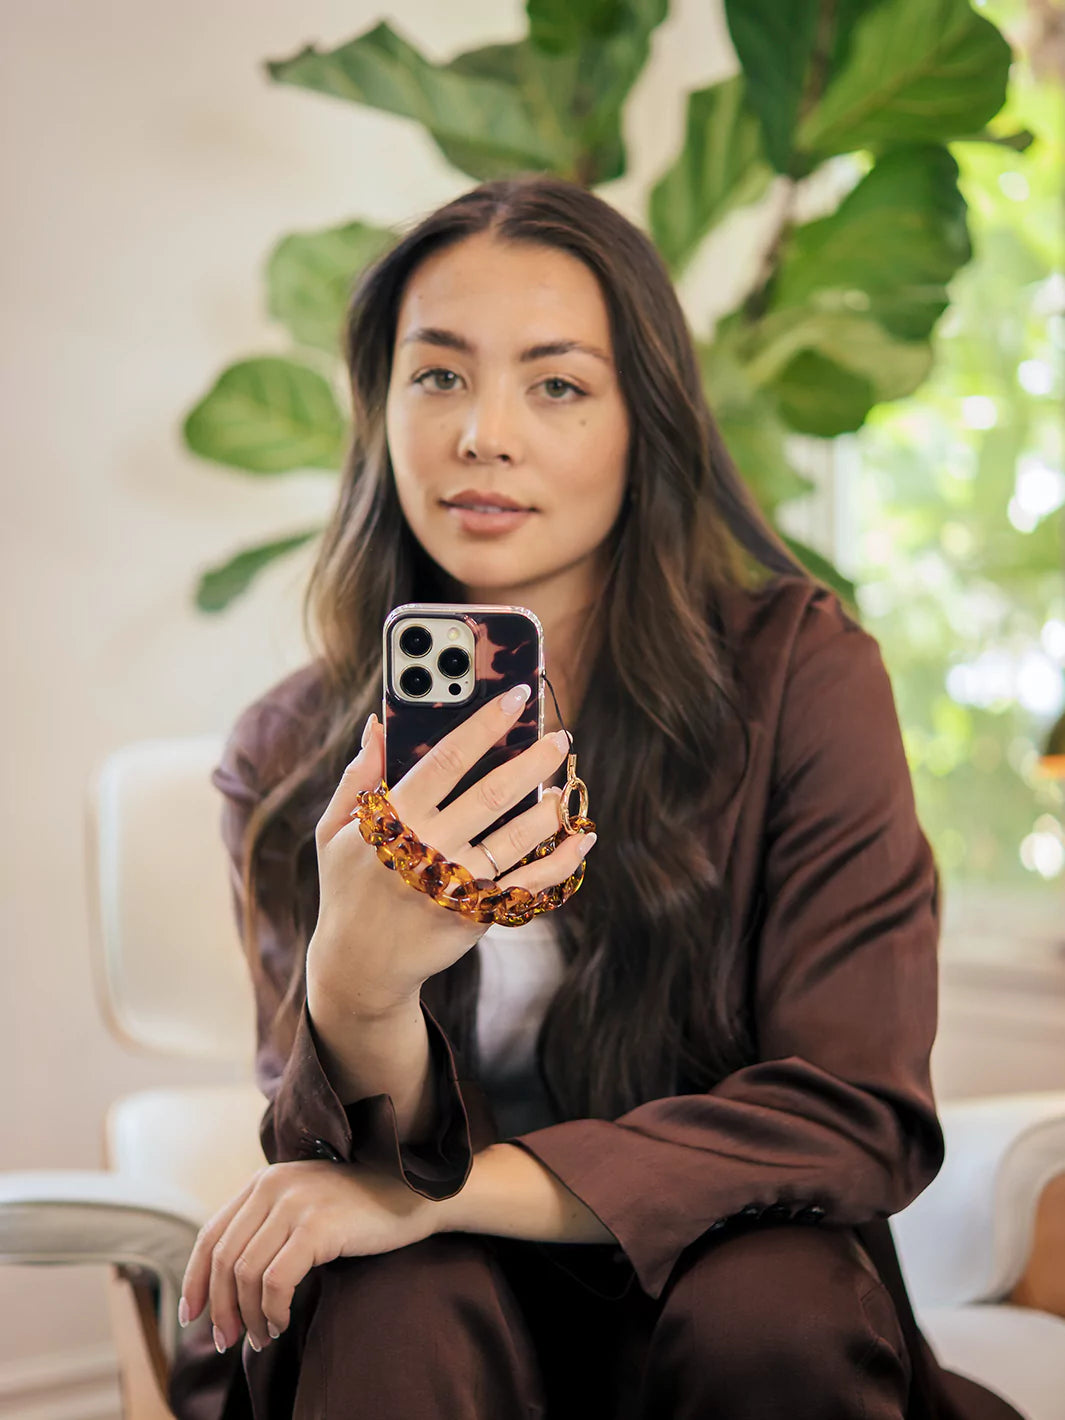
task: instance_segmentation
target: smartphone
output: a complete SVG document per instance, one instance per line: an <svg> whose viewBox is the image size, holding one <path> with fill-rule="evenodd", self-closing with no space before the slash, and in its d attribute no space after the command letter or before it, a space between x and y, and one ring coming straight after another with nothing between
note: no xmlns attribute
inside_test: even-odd
<svg viewBox="0 0 1065 1420"><path fill-rule="evenodd" d="M391 610L383 625L383 722L385 738L385 780L390 788L435 744L487 702L513 685L527 683L533 692L520 717L467 772L438 806L445 807L500 764L506 763L542 737L544 717L544 658L542 625L532 611L521 606L453 603L406 603ZM472 841L477 842L541 801L542 785L538 785L518 803L506 811Z"/></svg>

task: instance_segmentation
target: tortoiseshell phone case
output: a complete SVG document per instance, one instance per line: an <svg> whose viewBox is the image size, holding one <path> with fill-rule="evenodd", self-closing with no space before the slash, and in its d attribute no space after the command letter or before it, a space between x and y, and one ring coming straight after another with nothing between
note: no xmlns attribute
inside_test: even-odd
<svg viewBox="0 0 1065 1420"><path fill-rule="evenodd" d="M446 806L499 765L518 755L543 735L543 639L541 623L532 611L518 606L451 603L406 603L391 610L383 625L383 722L385 734L385 781L391 789L437 741L510 686L527 682L534 692L511 728L472 766L438 807ZM472 631L474 642L472 694L460 703L448 700L409 700L396 693L392 629L398 621L415 622L432 633L436 621L442 630L447 619L463 622ZM542 788L538 785L518 803L506 811L472 841L477 842L539 802ZM427 662L440 652L436 637L432 648L423 658Z"/></svg>

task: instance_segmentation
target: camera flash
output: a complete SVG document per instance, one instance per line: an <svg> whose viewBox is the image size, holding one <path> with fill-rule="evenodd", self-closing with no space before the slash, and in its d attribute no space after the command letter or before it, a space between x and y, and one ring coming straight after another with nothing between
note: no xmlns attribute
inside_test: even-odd
<svg viewBox="0 0 1065 1420"><path fill-rule="evenodd" d="M453 626L448 629L447 636L448 641L453 642L459 638L459 629Z"/></svg>

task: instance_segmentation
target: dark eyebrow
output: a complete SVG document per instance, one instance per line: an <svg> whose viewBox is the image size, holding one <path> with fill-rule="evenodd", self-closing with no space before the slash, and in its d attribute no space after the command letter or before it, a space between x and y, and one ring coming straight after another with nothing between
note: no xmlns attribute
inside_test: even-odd
<svg viewBox="0 0 1065 1420"><path fill-rule="evenodd" d="M612 366L609 356L597 347L575 340L557 339L529 347L522 352L518 359L523 363L531 362L544 358L563 355L574 351L590 355ZM430 327L420 327L411 332L401 340L401 345L417 342L444 348L454 349L467 354L475 354L475 347L461 335L446 329Z"/></svg>

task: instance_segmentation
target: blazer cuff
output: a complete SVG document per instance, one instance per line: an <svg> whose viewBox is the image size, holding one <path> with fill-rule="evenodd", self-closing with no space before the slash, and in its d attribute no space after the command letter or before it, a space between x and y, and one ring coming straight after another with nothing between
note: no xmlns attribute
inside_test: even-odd
<svg viewBox="0 0 1065 1420"><path fill-rule="evenodd" d="M636 1274L641 1289L655 1300L661 1296L677 1258L690 1238L683 1235L682 1225L674 1231L651 1199L642 1207L639 1190L633 1186L634 1177L655 1178L653 1149L649 1150L651 1169L644 1175L633 1163L633 1154L641 1153L641 1140L617 1140L618 1126L607 1120L570 1120L506 1140L530 1153L586 1205L613 1235Z"/></svg>
<svg viewBox="0 0 1065 1420"><path fill-rule="evenodd" d="M694 1151L678 1142L652 1138L611 1121L577 1118L507 1140L532 1154L593 1212L616 1239L635 1272L643 1292L658 1300L682 1252L699 1238L763 1219L785 1219L804 1224L838 1220L844 1224L869 1219L873 1212L832 1203L830 1194L849 1191L841 1179L835 1190L825 1186L833 1165L817 1161L789 1166L759 1164L755 1150L744 1153L734 1144L729 1152ZM670 1102L684 1107L683 1096Z"/></svg>
<svg viewBox="0 0 1065 1420"><path fill-rule="evenodd" d="M366 1164L401 1178L412 1190L435 1201L451 1197L463 1187L472 1166L473 1146L470 1121L451 1046L445 1033L423 1002L422 1007L430 1044L431 1070L435 1081L436 1125L430 1137L414 1143L400 1141L393 1102L388 1093L367 1097L344 1106L351 1139L349 1154L351 1161Z"/></svg>
<svg viewBox="0 0 1065 1420"><path fill-rule="evenodd" d="M321 1064L314 1027L304 1000L290 1054L274 1100L263 1121L261 1133L265 1153L277 1161L316 1158L369 1165L397 1178L422 1196L436 1200L451 1197L462 1188L471 1169L474 1147L484 1147L496 1138L490 1111L479 1087L471 1080L460 1081L448 1037L423 1001L421 1005L429 1038L431 1067L436 1087L437 1123L430 1138L414 1142L400 1142L392 1097L384 1092L343 1105Z"/></svg>

